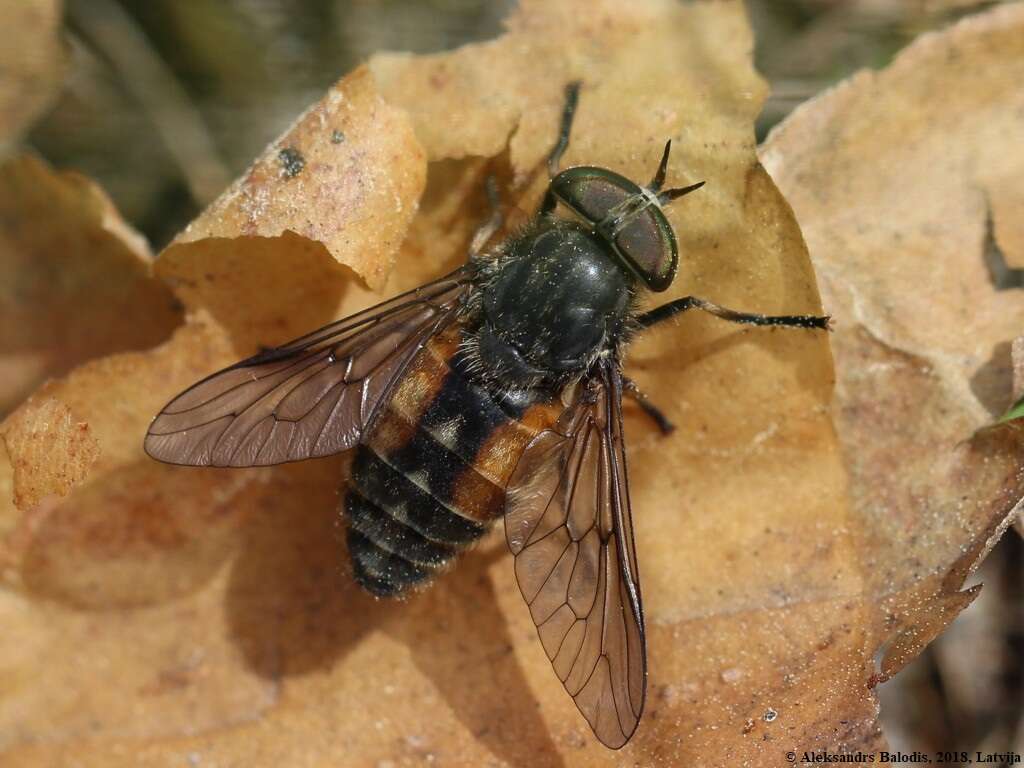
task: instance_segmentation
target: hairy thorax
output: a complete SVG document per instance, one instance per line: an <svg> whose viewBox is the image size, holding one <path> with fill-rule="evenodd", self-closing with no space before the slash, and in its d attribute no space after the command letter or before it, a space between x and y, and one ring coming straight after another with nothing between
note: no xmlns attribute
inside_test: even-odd
<svg viewBox="0 0 1024 768"><path fill-rule="evenodd" d="M631 282L601 239L579 223L547 217L508 241L498 256L480 265L485 274L478 299L477 328L470 352L484 377L508 387L558 387L584 374L601 352L615 347L621 337L631 311L633 294Z"/></svg>

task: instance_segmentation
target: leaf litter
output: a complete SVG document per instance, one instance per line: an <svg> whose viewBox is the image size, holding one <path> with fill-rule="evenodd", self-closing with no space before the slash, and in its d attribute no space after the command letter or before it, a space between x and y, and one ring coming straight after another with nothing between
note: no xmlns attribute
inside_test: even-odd
<svg viewBox="0 0 1024 768"><path fill-rule="evenodd" d="M925 467L929 455L887 455L884 428L938 408L964 389L969 363L955 377L956 350L943 349L942 366L927 358L927 346L890 348L875 341L880 329L823 278L827 309L836 315L837 399L832 407L833 363L827 338L799 331L740 329L697 315L651 333L631 349L626 369L681 428L663 439L632 408L627 413L634 511L649 629L651 672L648 708L635 739L619 754L598 746L550 671L496 534L426 592L397 605L375 601L356 591L343 567L347 556L335 529L344 457L241 473L171 468L148 462L139 446L148 420L171 394L225 363L407 288L458 263L485 208L479 190L488 171L497 174L513 221L535 209L544 183L543 158L553 140L565 81L586 83L567 163L599 164L646 181L667 138L674 139L669 183L710 182L669 213L682 247L681 271L668 298L691 293L752 312L818 312L821 306L797 211L821 273L827 274L815 218L837 210L806 211L790 180L814 175L799 162L835 153L834 145L811 154L804 135L786 152L783 127L763 155L790 203L757 161L752 127L766 90L749 61L752 42L741 3L544 3L526 0L497 40L434 56L383 55L341 82L157 260L156 270L187 308L186 323L160 348L98 359L47 385L1 427L9 442L41 408L66 409L95 441L99 455L70 479L67 495L0 511L5 587L1 595L3 679L14 681L0 706L0 744L18 764L171 765L186 759L262 766L276 753L310 765L405 763L584 765L769 764L791 749L880 748L873 656L880 643L896 638L888 668L898 666L967 602L959 582L1019 498L1012 428L990 429L976 404L934 427L946 446L931 477L959 480L981 467L982 491L964 508L920 505L889 469L894 460ZM911 377L914 386L884 399L848 399L848 371ZM951 31L970 55L985 55L981 39L1020 22L1000 17ZM819 121L832 110L827 97L792 118ZM914 46L882 77L916 72ZM889 324L906 331L905 312L878 301ZM871 500L878 466L886 467L888 496ZM304 158L296 174L281 167L286 147ZM71 456L75 442L54 432L56 456ZM328 219L319 208L334 195L343 197ZM851 462L850 445L869 448L870 457ZM848 200L847 215L868 213ZM328 159L343 146L345 162Z"/></svg>

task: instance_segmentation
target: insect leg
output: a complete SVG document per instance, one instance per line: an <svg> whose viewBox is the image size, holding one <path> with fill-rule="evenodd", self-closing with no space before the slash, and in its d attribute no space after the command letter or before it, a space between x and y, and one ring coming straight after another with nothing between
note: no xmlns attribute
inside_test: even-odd
<svg viewBox="0 0 1024 768"><path fill-rule="evenodd" d="M491 211L489 218L482 224L478 228L474 234L469 247L469 259L477 256L489 240L500 228L504 221L500 206L500 200L496 181L494 175L488 175L485 184L485 189Z"/></svg>
<svg viewBox="0 0 1024 768"><path fill-rule="evenodd" d="M559 135L555 145L550 152L547 163L548 167L549 177L553 178L558 172L560 161L567 148L578 100L581 85L581 81L573 81L566 86L565 93L565 98ZM544 199L541 208L541 213L549 213L556 206L556 200L549 190Z"/></svg>
<svg viewBox="0 0 1024 768"><path fill-rule="evenodd" d="M698 297L688 296L668 303L639 315L636 320L643 329L669 319L690 309L698 309L730 322L763 326L779 326L829 330L831 316L793 315L783 315L773 316L754 313L744 313L729 309Z"/></svg>
<svg viewBox="0 0 1024 768"><path fill-rule="evenodd" d="M549 176L554 177L557 173L561 158L567 148L581 85L581 81L573 81L566 86L565 99L559 135L558 139L548 158L548 164Z"/></svg>
<svg viewBox="0 0 1024 768"><path fill-rule="evenodd" d="M623 392L634 399L641 408L655 423L661 432L665 435L672 433L676 427L657 406L652 403L650 399L643 391L639 389L635 382L626 376L622 376Z"/></svg>

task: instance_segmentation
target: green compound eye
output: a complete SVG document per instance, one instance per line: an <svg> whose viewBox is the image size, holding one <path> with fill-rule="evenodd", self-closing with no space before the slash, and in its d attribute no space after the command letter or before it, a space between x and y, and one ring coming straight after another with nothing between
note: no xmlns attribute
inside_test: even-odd
<svg viewBox="0 0 1024 768"><path fill-rule="evenodd" d="M677 243L671 226L662 212L656 195L615 172L600 167L580 166L562 171L551 180L550 189L555 198L591 224L608 240L614 251L628 269L644 282L650 290L657 292L667 289L675 276L678 260ZM610 218L634 205L644 209L628 217L620 226L609 228L598 226L611 224Z"/></svg>

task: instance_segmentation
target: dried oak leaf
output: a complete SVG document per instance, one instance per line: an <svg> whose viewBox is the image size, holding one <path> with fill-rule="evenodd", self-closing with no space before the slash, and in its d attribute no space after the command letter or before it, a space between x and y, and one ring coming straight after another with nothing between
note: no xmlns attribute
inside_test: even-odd
<svg viewBox="0 0 1024 768"><path fill-rule="evenodd" d="M91 436L88 423L77 421L68 407L55 399L47 399L32 405L21 419L17 420L3 435L3 442L8 452L18 458L13 467L13 499L16 506L24 509L36 506L43 498L54 493L62 494L82 480L99 454L98 444ZM21 467L29 471L28 479L19 477Z"/></svg>
<svg viewBox="0 0 1024 768"><path fill-rule="evenodd" d="M373 294L360 286L346 263L370 280L385 272L416 208L426 170L423 154L403 114L376 97L372 78L363 70L341 81L280 142L308 152L305 184L288 187L258 172L279 154L275 145L244 181L159 258L156 268L188 309L186 321L166 343L149 351L124 353L92 361L45 385L0 427L7 439L7 461L0 461L0 487L10 493L0 506L0 555L4 585L0 592L0 675L5 681L0 699L0 751L35 741L57 749L84 738L168 738L249 721L275 700L277 685L269 676L253 673L224 614L224 564L241 540L240 527L249 511L274 508L281 480L273 471L244 473L195 472L157 465L142 453L141 438L151 417L173 394L205 374L263 345L274 344L368 303ZM295 202L297 197L345 191L350 184L365 188L358 199L332 213L338 228L374 226L386 238L379 242L335 238L326 245L299 235L315 212ZM63 479L75 482L66 499L52 495L69 489L47 485L49 496L20 494L13 505L14 482L31 491L48 479L53 467L68 467L81 446L58 431L36 429L43 412L66 413L93 439L97 454L90 466ZM252 231L229 196L265 199L264 214L275 225ZM347 129L339 163L320 156L315 142ZM102 317L107 308L83 299L78 311ZM84 248L66 267L71 274L93 256ZM44 442L47 450L41 462L33 448ZM304 505L312 494L300 493L292 497ZM332 500L336 481L322 486Z"/></svg>
<svg viewBox="0 0 1024 768"><path fill-rule="evenodd" d="M345 271L324 268L325 248L285 229L319 237L322 212L305 206L323 198L306 193L295 206L244 184L271 184L284 196L312 167L313 146L284 139L229 198L205 215L235 228L227 234L200 222L157 263L190 310L187 326L158 351L86 365L62 383L61 398L99 434L107 423L123 442L115 472L98 473L40 521L32 520L9 537L24 546L18 574L26 589L9 593L3 614L39 642L17 650L11 677L23 681L1 712L13 756L29 764L73 755L81 764L169 764L184 759L262 765L278 754L312 765L370 765L379 761L593 765L639 761L649 765L775 761L788 747L838 742L837 721L862 740L873 733L873 704L862 684L871 651L863 634L862 576L846 518L844 476L827 409L832 372L827 341L819 333L743 330L697 315L653 332L630 351L629 370L681 427L667 440L630 409L631 474L650 635L651 681L646 719L627 751L612 754L597 744L549 668L497 535L431 588L402 604L376 602L359 593L342 570L346 555L334 534L341 458L262 471L210 473L146 464L135 443L163 399L229 357L306 330L331 313L350 311L373 300ZM821 309L807 255L791 211L756 161L752 125L766 91L750 64L751 35L740 2L682 6L664 1L544 3L532 0L510 17L506 36L446 55L377 57L369 66L387 99L409 111L432 164L419 215L412 221L385 295L415 284L461 260L472 229L485 215L480 193L488 154L510 204L521 212L535 210L544 181L542 161L554 138L565 82L577 77L586 83L567 163L599 163L641 180L652 174L666 138L674 139L669 184L708 179L707 188L670 211L684 257L673 296L692 292L747 310L808 313ZM116 415L87 400L112 365L135 369L131 392L115 393ZM320 142L339 128L311 112L304 120ZM300 219L262 229L266 205ZM414 204L389 208L397 233ZM331 222L334 240L344 245L347 222ZM121 504L101 509L106 493L117 493ZM395 151L389 163L410 161L409 152ZM118 658L115 666L96 669L99 659ZM365 70L349 80L370 87Z"/></svg>
<svg viewBox="0 0 1024 768"><path fill-rule="evenodd" d="M86 360L120 351L148 348L166 339L181 320L180 306L166 287L152 277L150 252L143 238L124 223L105 194L93 183L74 172L57 173L39 159L26 155L12 158L0 164L0 415L6 414L47 377L63 375Z"/></svg>
<svg viewBox="0 0 1024 768"><path fill-rule="evenodd" d="M411 137L407 116L384 103L377 93L370 72L359 69L296 120L295 124L266 150L263 156L176 239L176 243L191 243L207 238L234 235L273 237L289 231L325 246L338 262L352 268L376 291L384 286L423 187L425 174L421 148ZM171 248L163 255L162 264L177 261L177 249Z"/></svg>
<svg viewBox="0 0 1024 768"><path fill-rule="evenodd" d="M814 260L826 306L839 319L833 339L837 370L835 418L851 480L852 523L862 540L858 549L869 591L880 598L873 642L888 642L880 679L893 675L973 599L977 589L960 591L964 581L1015 516L1024 487L1021 431L1017 425L987 426L1012 403L1011 345L1024 326L1024 298L1019 287L1003 284L999 275L1024 262L1024 202L1018 182L1024 172L1024 147L1017 139L1024 106L1024 6L1016 4L980 15L941 33L921 37L882 72L865 72L798 109L765 143L761 158L795 210Z"/></svg>
<svg viewBox="0 0 1024 768"><path fill-rule="evenodd" d="M318 243L282 229L313 235L320 213L298 206L290 223L247 233L251 196L241 193L221 211L235 231L202 230L207 239L173 245L157 265L190 309L189 321L173 340L155 351L85 365L48 393L90 424L107 460L107 440L120 446L118 478L96 472L53 511L36 509L7 539L19 545L15 586L0 595L0 618L33 643L0 639L5 678L18 682L0 705L8 756L27 765L73 759L82 765L244 764L371 765L379 764L652 765L783 764L786 750L880 746L871 681L879 641L879 590L860 516L851 516L843 458L829 412L833 371L828 343L821 333L740 329L697 314L651 332L631 349L627 369L681 427L664 439L632 408L628 413L633 504L648 622L651 669L647 712L632 743L616 754L599 746L554 677L518 592L499 534L427 590L401 603L376 602L358 591L343 570L346 554L335 533L343 457L266 470L218 472L158 467L140 457L138 443L148 420L166 397L229 358L282 339L374 300ZM752 125L766 93L750 62L752 42L741 2L684 5L660 0L549 3L525 0L500 39L439 56L377 56L369 68L389 102L408 111L431 163L419 214L411 222L383 296L416 284L460 261L472 229L485 215L479 189L488 170L497 173L513 213L535 210L544 181L543 159L555 136L565 81L580 78L585 84L567 163L594 163L642 180L652 174L665 139L674 139L669 184L706 179L709 185L670 210L683 257L676 285L663 299L693 293L739 308L775 313L821 311L810 262L792 211L756 159ZM311 150L280 141L249 178L286 194L297 159L281 149ZM137 376L104 410L88 398L119 364ZM955 589L919 604L948 618L959 604ZM399 241L413 201L389 212ZM347 81L373 87L364 69ZM395 151L391 163L413 162L408 152ZM329 117L315 136L335 135Z"/></svg>

